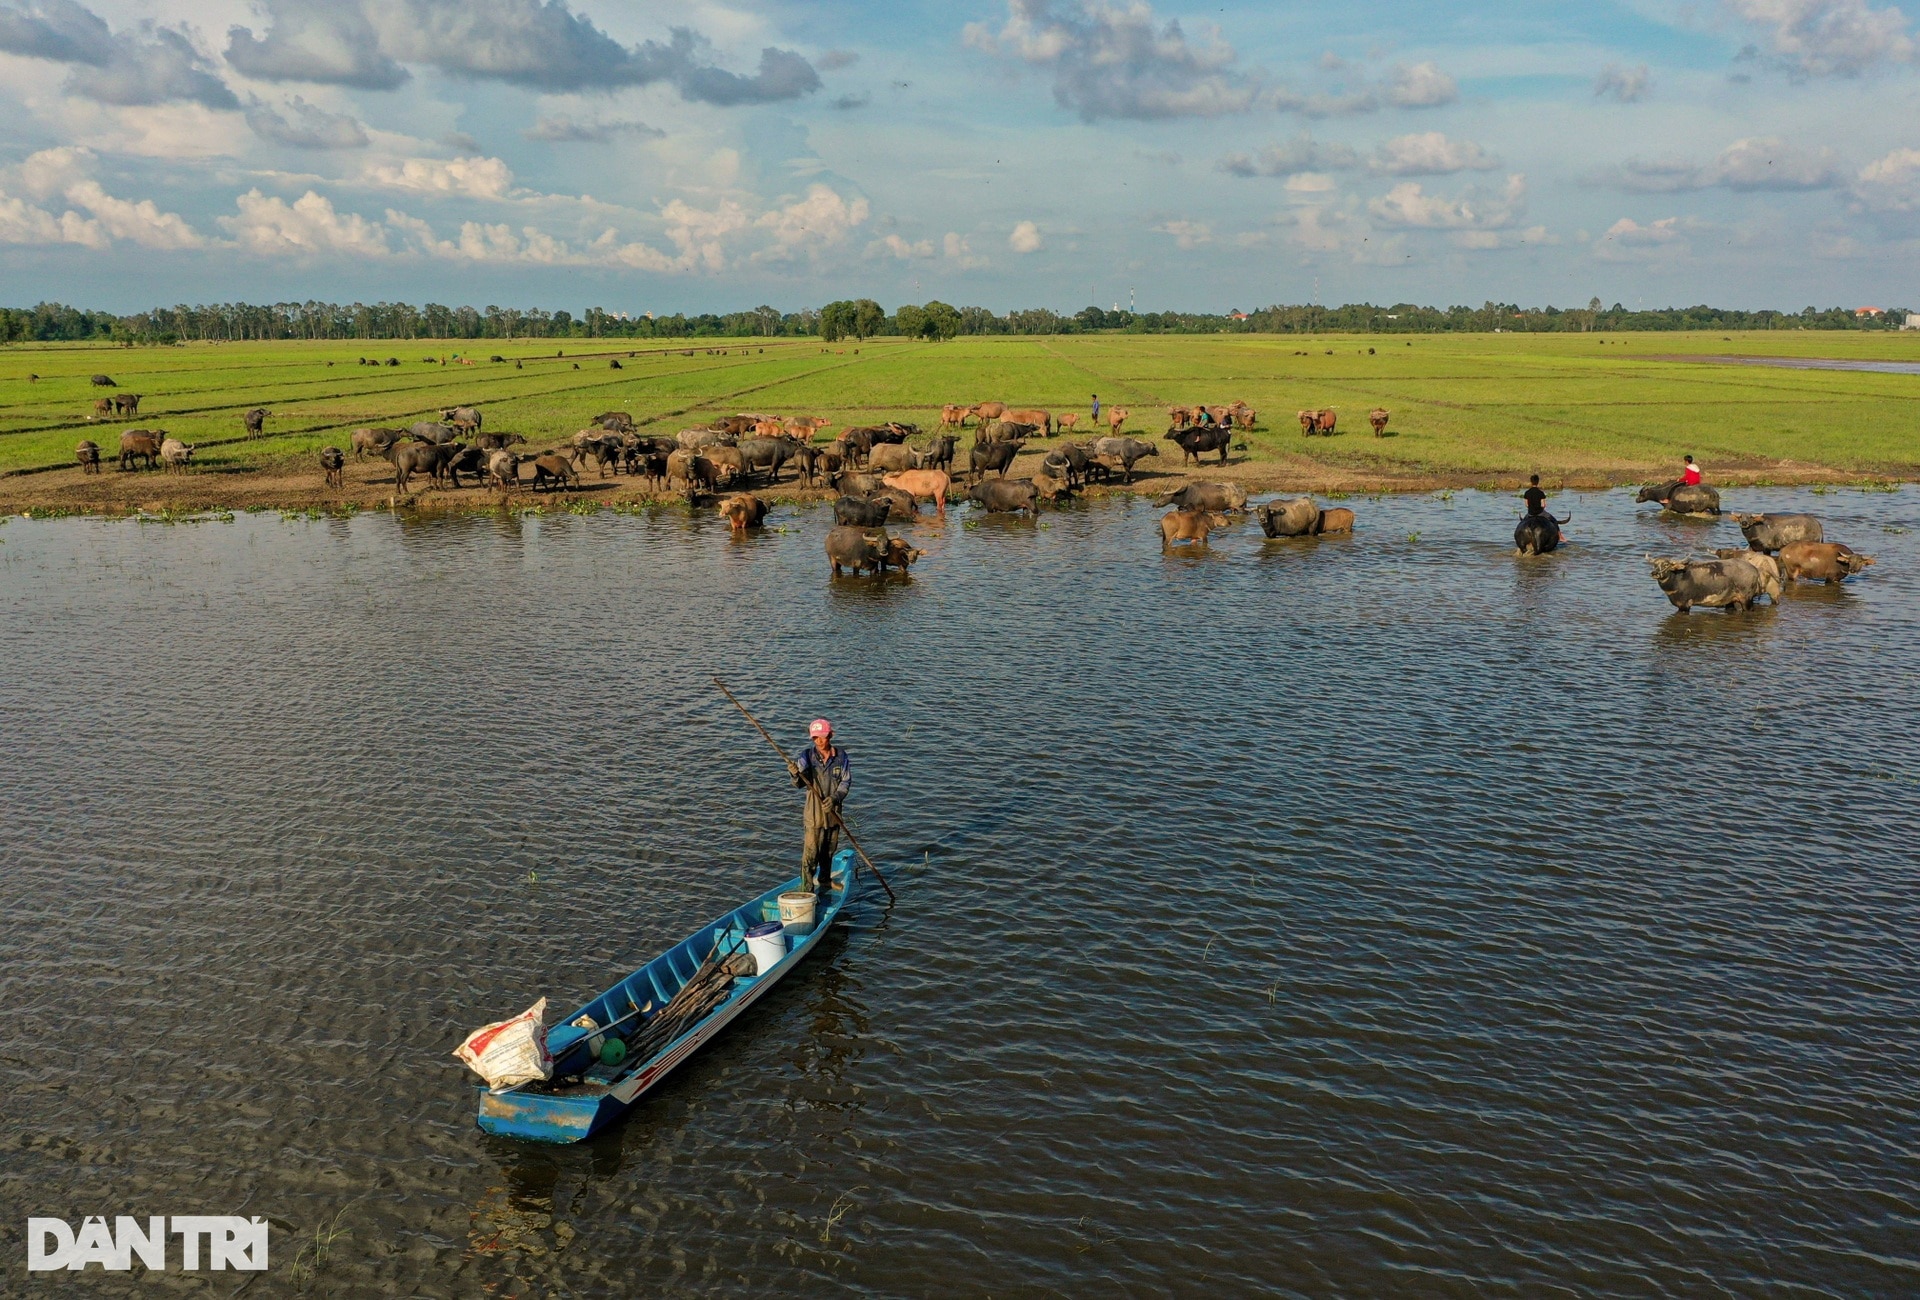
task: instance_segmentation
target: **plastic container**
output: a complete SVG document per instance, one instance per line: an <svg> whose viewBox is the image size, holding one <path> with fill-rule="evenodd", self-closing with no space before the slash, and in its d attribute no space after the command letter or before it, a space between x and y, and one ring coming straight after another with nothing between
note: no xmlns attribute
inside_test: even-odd
<svg viewBox="0 0 1920 1300"><path fill-rule="evenodd" d="M778 899L779 911L782 928L787 935L804 935L811 934L816 924L818 897L813 892L804 890L782 892Z"/></svg>
<svg viewBox="0 0 1920 1300"><path fill-rule="evenodd" d="M782 925L777 921L771 921L749 928L746 932L746 945L756 964L756 976L765 974L787 955L787 947Z"/></svg>

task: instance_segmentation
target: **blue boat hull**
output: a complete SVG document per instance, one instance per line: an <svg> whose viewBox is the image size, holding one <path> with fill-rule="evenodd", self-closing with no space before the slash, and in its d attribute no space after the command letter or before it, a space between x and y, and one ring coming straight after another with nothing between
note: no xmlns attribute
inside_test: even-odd
<svg viewBox="0 0 1920 1300"><path fill-rule="evenodd" d="M601 1027L635 1024L647 1010L665 1006L718 944L722 952L738 944L747 927L778 918L778 895L802 887L797 877L705 925L568 1016L548 1032L548 1048L554 1060L554 1080L582 1076L576 1084L537 1084L501 1091L480 1089L478 1125L489 1133L526 1140L559 1143L579 1142L619 1122L648 1092L746 1010L813 951L845 905L853 883L854 859L850 850L841 850L833 861L834 893L820 910L810 934L792 936L786 956L767 973L735 977L727 998L705 1017L645 1061L625 1062L615 1070L595 1065L590 1039L597 1035L572 1024L586 1015Z"/></svg>

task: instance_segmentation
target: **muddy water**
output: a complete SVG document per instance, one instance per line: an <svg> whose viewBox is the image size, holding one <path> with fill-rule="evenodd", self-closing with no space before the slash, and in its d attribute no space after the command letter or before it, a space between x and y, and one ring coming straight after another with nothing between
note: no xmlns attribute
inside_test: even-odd
<svg viewBox="0 0 1920 1300"><path fill-rule="evenodd" d="M1740 491L1739 507L1808 508L1881 564L1845 588L1805 587L1748 615L1671 614L1639 556L1738 541L1734 528L1655 520L1622 493L1571 496L1573 547L1516 562L1505 498L1356 499L1357 537L1280 545L1239 527L1204 554L1161 556L1147 505L1106 503L1023 524L956 514L915 530L927 554L908 581L828 581L817 509L743 543L684 515L151 524L15 520L0 530L0 709L9 743L0 876L6 1019L0 1038L0 1244L11 1294L68 1293L22 1269L26 1215L265 1213L276 1223L266 1294L1152 1294L1887 1295L1920 1290L1919 742L1920 492L1893 494ZM465 1029L548 995L568 1005L793 864L799 811L780 769L705 682L722 671L796 744L807 717L835 717L858 766L853 809L896 876L898 907L867 899L814 959L616 1131L578 1148L531 1148L481 1135L470 1080L448 1053ZM90 1292L195 1293L213 1275L132 1281L90 1273Z"/></svg>

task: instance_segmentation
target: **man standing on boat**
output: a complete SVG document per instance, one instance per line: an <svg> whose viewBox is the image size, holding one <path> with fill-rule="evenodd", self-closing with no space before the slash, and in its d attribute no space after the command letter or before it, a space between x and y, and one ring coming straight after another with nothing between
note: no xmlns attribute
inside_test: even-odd
<svg viewBox="0 0 1920 1300"><path fill-rule="evenodd" d="M803 887L825 896L832 888L832 865L840 824L840 809L851 785L851 762L845 751L834 744L832 723L821 717L809 724L810 743L793 769L794 785L807 789L801 874Z"/></svg>

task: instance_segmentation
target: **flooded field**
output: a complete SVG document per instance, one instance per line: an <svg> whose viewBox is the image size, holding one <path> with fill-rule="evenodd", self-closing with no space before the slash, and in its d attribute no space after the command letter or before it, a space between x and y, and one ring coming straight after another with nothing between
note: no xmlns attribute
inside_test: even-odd
<svg viewBox="0 0 1920 1300"><path fill-rule="evenodd" d="M1659 518L1625 491L1557 497L1573 545L1549 558L1511 556L1515 500L1470 493L1342 501L1360 516L1354 537L1273 543L1241 524L1203 553L1162 555L1149 504L1116 499L1019 522L955 510L910 530L925 556L904 580L828 579L824 508L778 508L767 532L736 542L711 514L253 517L186 525L16 518L0 529L0 705L12 751L0 850L10 1028L0 1039L0 1234L14 1293L68 1294L77 1282L20 1271L26 1215L267 1214L274 1223L272 1275L250 1294L582 1296L770 1292L906 1295L1906 1295L1919 1288L1920 978L1919 489L1738 491L1729 509L1808 510L1878 565L1841 588L1804 584L1749 614L1672 614L1641 558L1740 543L1735 526ZM794 870L801 809L777 762L711 686L718 672L796 747L810 716L832 716L856 764L852 811L900 896L860 898L821 952L612 1133L576 1148L530 1148L479 1133L472 1078L449 1054L466 1030L548 995L563 1012L695 925ZM210 1276L93 1273L90 1294L198 1294Z"/></svg>

